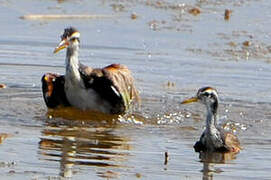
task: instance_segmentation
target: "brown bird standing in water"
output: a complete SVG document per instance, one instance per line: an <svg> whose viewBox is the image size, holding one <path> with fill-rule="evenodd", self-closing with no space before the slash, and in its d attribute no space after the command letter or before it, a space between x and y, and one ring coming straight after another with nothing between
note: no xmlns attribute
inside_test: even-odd
<svg viewBox="0 0 271 180"><path fill-rule="evenodd" d="M66 72L64 76L50 73L45 74L42 78L42 82L43 96L47 106L50 108L54 108L60 105L68 106L70 105L83 110L92 110L106 113L117 114L126 112L133 105L139 100L138 92L135 87L133 78L130 71L126 66L118 64L112 64L106 67L93 69L80 63L78 58L80 39L80 34L74 27L64 29L64 33L61 37L61 41L54 51L56 53L63 49L67 48L65 65L66 63Z"/></svg>
<svg viewBox="0 0 271 180"><path fill-rule="evenodd" d="M230 132L226 132L222 129L217 127L217 118L218 100L218 96L217 92L214 88L210 87L205 87L198 90L196 97L193 97L183 101L182 104L185 104L195 102L200 102L205 105L207 109L206 128L202 135L201 136L199 141L195 143L194 148L196 152L234 152L238 153L241 149L240 143L237 137L231 133Z"/></svg>

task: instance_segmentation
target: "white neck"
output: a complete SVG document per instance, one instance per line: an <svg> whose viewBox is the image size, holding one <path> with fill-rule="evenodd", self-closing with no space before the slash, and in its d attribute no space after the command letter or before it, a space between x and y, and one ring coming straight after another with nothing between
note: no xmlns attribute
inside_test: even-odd
<svg viewBox="0 0 271 180"><path fill-rule="evenodd" d="M69 47L67 48L66 57L66 75L68 76L72 76L76 78L77 79L79 78L80 80L80 74L78 69L79 67L78 50L79 49L76 45L76 47Z"/></svg>
<svg viewBox="0 0 271 180"><path fill-rule="evenodd" d="M206 125L206 130L210 132L210 133L214 132L214 130L218 129L216 128L217 114L216 112L214 113L209 105L208 107L207 105L207 110Z"/></svg>

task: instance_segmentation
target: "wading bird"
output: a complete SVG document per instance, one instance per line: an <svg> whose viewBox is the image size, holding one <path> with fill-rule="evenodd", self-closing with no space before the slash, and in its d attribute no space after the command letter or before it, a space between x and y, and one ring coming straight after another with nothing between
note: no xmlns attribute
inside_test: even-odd
<svg viewBox="0 0 271 180"><path fill-rule="evenodd" d="M199 141L195 143L194 148L196 152L234 152L238 153L241 149L240 143L237 137L236 136L229 132L225 132L224 129L217 127L217 118L218 100L218 96L217 92L214 88L210 87L206 87L199 89L196 96L185 100L181 103L184 104L195 102L200 102L205 105L207 109L206 128L202 134Z"/></svg>
<svg viewBox="0 0 271 180"><path fill-rule="evenodd" d="M117 114L126 112L129 109L139 100L138 92L135 87L133 78L130 71L126 66L118 64L112 64L103 68L92 68L81 64L78 58L79 53L80 35L79 31L72 27L65 29L63 34L61 37L61 41L54 51L56 53L63 49L67 48L65 64L66 66L66 71L64 76L51 73L45 74L42 78L42 82L43 96L47 106L50 108L54 108L60 105L68 106L70 105L83 110L91 110L106 113Z"/></svg>

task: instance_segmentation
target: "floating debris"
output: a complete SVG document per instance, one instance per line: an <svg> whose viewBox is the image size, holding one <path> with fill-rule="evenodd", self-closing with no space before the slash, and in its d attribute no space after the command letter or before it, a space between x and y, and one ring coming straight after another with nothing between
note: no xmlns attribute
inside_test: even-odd
<svg viewBox="0 0 271 180"><path fill-rule="evenodd" d="M158 22L159 21L153 20L148 23L148 24L151 30L157 31L158 29Z"/></svg>
<svg viewBox="0 0 271 180"><path fill-rule="evenodd" d="M224 20L229 20L230 18L230 14L231 16L232 11L228 9L226 9L224 15Z"/></svg>
<svg viewBox="0 0 271 180"><path fill-rule="evenodd" d="M141 178L143 176L139 173L137 173L134 175L138 178Z"/></svg>
<svg viewBox="0 0 271 180"><path fill-rule="evenodd" d="M167 87L175 87L175 83L173 82L168 81L167 83Z"/></svg>
<svg viewBox="0 0 271 180"><path fill-rule="evenodd" d="M198 8L193 8L188 11L190 14L197 16L195 15L197 15L201 13L200 9Z"/></svg>
<svg viewBox="0 0 271 180"><path fill-rule="evenodd" d="M244 44L242 45L248 47L251 46L252 43L249 41L245 41L241 44Z"/></svg>
<svg viewBox="0 0 271 180"><path fill-rule="evenodd" d="M131 19L133 20L137 19L138 15L137 17L137 14L133 13L131 15Z"/></svg>
<svg viewBox="0 0 271 180"><path fill-rule="evenodd" d="M234 42L232 41L227 44L232 47L236 47L238 45Z"/></svg>
<svg viewBox="0 0 271 180"><path fill-rule="evenodd" d="M6 138L11 136L11 134L4 133L0 133L0 143L1 145Z"/></svg>
<svg viewBox="0 0 271 180"><path fill-rule="evenodd" d="M6 85L4 84L0 84L0 89L5 88L6 88Z"/></svg>
<svg viewBox="0 0 271 180"><path fill-rule="evenodd" d="M110 15L97 15L81 14L74 15L64 14L28 14L30 15L25 15L20 17L20 19L29 20L34 20L51 19L90 19L107 18L111 18L114 16Z"/></svg>
<svg viewBox="0 0 271 180"><path fill-rule="evenodd" d="M12 167L17 165L18 164L14 161L10 161L12 162L0 162L0 166L1 168L6 167Z"/></svg>
<svg viewBox="0 0 271 180"><path fill-rule="evenodd" d="M167 150L165 153L165 158L164 165L167 165L169 157Z"/></svg>
<svg viewBox="0 0 271 180"><path fill-rule="evenodd" d="M112 4L111 6L114 11L117 12L121 12L125 10L125 6L121 4Z"/></svg>
<svg viewBox="0 0 271 180"><path fill-rule="evenodd" d="M101 177L109 179L114 178L118 178L120 174L121 173L115 172L109 170L105 172L98 172L98 175Z"/></svg>

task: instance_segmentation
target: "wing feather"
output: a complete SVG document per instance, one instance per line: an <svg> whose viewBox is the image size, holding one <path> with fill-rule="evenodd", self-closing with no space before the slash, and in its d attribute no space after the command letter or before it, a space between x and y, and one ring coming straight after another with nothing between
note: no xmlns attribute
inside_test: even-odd
<svg viewBox="0 0 271 180"><path fill-rule="evenodd" d="M240 142L238 138L234 135L230 133L225 133L225 138L224 136L225 142L225 144L228 150L232 152L239 152L242 148L240 144Z"/></svg>
<svg viewBox="0 0 271 180"><path fill-rule="evenodd" d="M117 64L113 64L101 69L94 69L81 65L79 71L82 79L83 79L85 87L94 89L100 96L102 98L106 100L111 104L112 108L111 113L122 113L126 111L131 108L133 102L137 102L139 99L138 92L135 87L133 78L130 72L127 67L122 65Z"/></svg>
<svg viewBox="0 0 271 180"><path fill-rule="evenodd" d="M65 77L62 75L55 74L51 73L47 73L42 77L41 82L42 80L42 85L43 97L48 108L55 108L61 105L64 106L70 106L70 105L66 97L65 90L64 92L64 87Z"/></svg>
<svg viewBox="0 0 271 180"><path fill-rule="evenodd" d="M130 70L125 66L123 65L117 64L113 64L108 66L103 69L104 72L106 77L107 77L112 81L113 85L121 95L125 104L126 109L129 109L131 105L134 105L134 103L138 103L139 101L139 95L134 83L134 80Z"/></svg>

